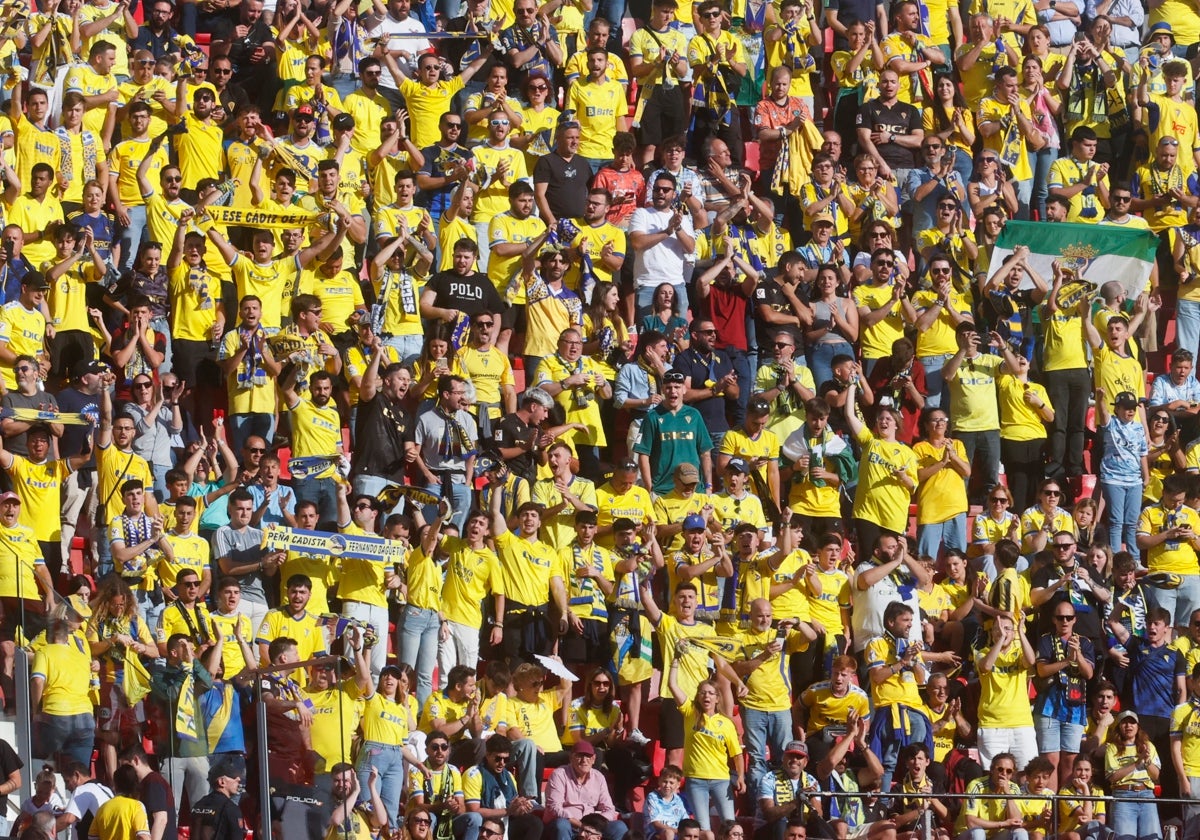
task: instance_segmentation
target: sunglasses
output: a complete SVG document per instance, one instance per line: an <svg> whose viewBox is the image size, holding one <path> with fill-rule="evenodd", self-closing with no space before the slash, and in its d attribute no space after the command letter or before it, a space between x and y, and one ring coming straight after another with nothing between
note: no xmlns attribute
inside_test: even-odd
<svg viewBox="0 0 1200 840"><path fill-rule="evenodd" d="M510 124L510 121L507 119L490 119L490 125L495 126L505 125L506 126Z"/></svg>
<svg viewBox="0 0 1200 840"><path fill-rule="evenodd" d="M775 342L773 346L777 349L782 348L790 348L795 346L789 343L781 342Z"/></svg>
<svg viewBox="0 0 1200 840"><path fill-rule="evenodd" d="M655 186L652 190L656 193L668 193L673 192L675 188L670 186Z"/></svg>
<svg viewBox="0 0 1200 840"><path fill-rule="evenodd" d="M1044 490L1043 495L1049 496L1058 497L1062 496L1062 492L1059 490Z"/></svg>
<svg viewBox="0 0 1200 840"><path fill-rule="evenodd" d="M1071 543L1055 543L1054 546L1057 550L1070 549L1074 548L1076 544L1073 542Z"/></svg>
<svg viewBox="0 0 1200 840"><path fill-rule="evenodd" d="M1170 417L1166 416L1160 415L1158 416L1154 416L1152 419L1153 422L1160 422L1165 423L1169 422Z"/></svg>
<svg viewBox="0 0 1200 840"><path fill-rule="evenodd" d="M139 383L134 383L132 386L133 389L144 389L153 387L151 382L141 382Z"/></svg>
<svg viewBox="0 0 1200 840"><path fill-rule="evenodd" d="M1070 622L1074 622L1076 617L1073 615L1054 615L1054 621Z"/></svg>
<svg viewBox="0 0 1200 840"><path fill-rule="evenodd" d="M461 122L452 122L450 123L445 123L444 126L447 130L461 130L463 126Z"/></svg>
<svg viewBox="0 0 1200 840"><path fill-rule="evenodd" d="M449 750L449 743L442 742L438 743L427 744L427 750L432 751L440 751Z"/></svg>
<svg viewBox="0 0 1200 840"><path fill-rule="evenodd" d="M712 11L701 16L708 19L714 19L722 17L722 12L718 11Z"/></svg>
<svg viewBox="0 0 1200 840"><path fill-rule="evenodd" d="M430 825L432 821L428 818L419 817L415 817L411 819L411 823L418 825Z"/></svg>
<svg viewBox="0 0 1200 840"><path fill-rule="evenodd" d="M535 85L529 85L528 88L531 91L544 91L548 90L548 86L543 84L539 84Z"/></svg>
<svg viewBox="0 0 1200 840"><path fill-rule="evenodd" d="M254 454L263 454L268 450L264 447L246 447L247 451Z"/></svg>
<svg viewBox="0 0 1200 840"><path fill-rule="evenodd" d="M993 498L988 501L994 504L1010 504L1010 500L1006 498Z"/></svg>
<svg viewBox="0 0 1200 840"><path fill-rule="evenodd" d="M1111 200L1115 202L1126 202L1131 201L1131 195L1111 195Z"/></svg>
<svg viewBox="0 0 1200 840"><path fill-rule="evenodd" d="M163 176L163 181L167 183L182 183L182 176Z"/></svg>
<svg viewBox="0 0 1200 840"><path fill-rule="evenodd" d="M876 266L885 267L894 267L895 262L891 260L877 260L875 263Z"/></svg>

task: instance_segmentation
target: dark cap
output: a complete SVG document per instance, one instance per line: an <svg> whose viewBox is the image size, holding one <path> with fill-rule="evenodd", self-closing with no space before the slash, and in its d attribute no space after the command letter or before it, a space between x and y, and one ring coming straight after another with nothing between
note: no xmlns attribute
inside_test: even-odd
<svg viewBox="0 0 1200 840"><path fill-rule="evenodd" d="M1118 394L1115 399L1115 407L1120 408L1136 408L1138 404L1138 398L1133 392L1127 391L1123 391Z"/></svg>
<svg viewBox="0 0 1200 840"><path fill-rule="evenodd" d="M50 289L51 285L42 272L34 270L28 271L20 281L22 286L26 286L36 290L46 291Z"/></svg>
<svg viewBox="0 0 1200 840"><path fill-rule="evenodd" d="M295 108L292 113L292 117L305 116L310 117L315 119L315 112L312 106L308 104L302 104Z"/></svg>
<svg viewBox="0 0 1200 840"><path fill-rule="evenodd" d="M79 360L71 367L71 377L74 379L79 379L88 374L100 374L106 372L106 366L102 363L96 360Z"/></svg>
<svg viewBox="0 0 1200 840"><path fill-rule="evenodd" d="M785 745L784 752L785 755L791 753L808 756L809 752L806 742L798 740L792 740Z"/></svg>
<svg viewBox="0 0 1200 840"><path fill-rule="evenodd" d="M333 130L350 130L355 128L355 121L352 115L343 112L337 115L332 122L332 126Z"/></svg>
<svg viewBox="0 0 1200 840"><path fill-rule="evenodd" d="M697 513L693 513L687 515L683 521L682 526L683 531L690 531L703 530L707 527L704 517Z"/></svg>
<svg viewBox="0 0 1200 840"><path fill-rule="evenodd" d="M572 750L572 754L579 755L586 755L595 756L595 748L591 743L585 740L579 740L574 746Z"/></svg>
<svg viewBox="0 0 1200 840"><path fill-rule="evenodd" d="M748 474L749 471L748 466L744 459L738 457L734 457L729 460L725 467L726 471L736 472L744 474Z"/></svg>

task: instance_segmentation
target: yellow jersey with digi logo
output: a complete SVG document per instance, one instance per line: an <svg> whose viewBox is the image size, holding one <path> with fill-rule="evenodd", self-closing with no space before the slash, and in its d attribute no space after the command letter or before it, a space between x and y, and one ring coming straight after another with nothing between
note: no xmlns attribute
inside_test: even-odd
<svg viewBox="0 0 1200 840"><path fill-rule="evenodd" d="M529 540L515 535L508 530L495 537L495 544L501 565L504 591L507 598L520 604L531 606L545 605L550 599L550 584L553 577L560 577L560 568L556 552L551 546L539 539Z"/></svg>
<svg viewBox="0 0 1200 840"><path fill-rule="evenodd" d="M489 217L488 239L491 245L517 243L527 243L536 239L546 231L546 224L534 215L521 220L507 211ZM522 269L522 259L519 254L506 257L499 256L494 251L489 258L487 275L503 299L512 280ZM526 301L525 283L516 282L514 294L509 302L514 306L524 305ZM478 209L473 219L480 221Z"/></svg>
<svg viewBox="0 0 1200 840"><path fill-rule="evenodd" d="M224 136L222 127L214 122L199 119L190 111L185 113L181 121L187 126L186 132L175 136L174 142L185 189L196 189L199 181L205 178L220 178L223 171L224 157L223 142Z"/></svg>
<svg viewBox="0 0 1200 840"><path fill-rule="evenodd" d="M116 177L118 194L122 203L127 207L137 207L145 204L136 175L141 164L150 153L151 142L148 136L144 139L130 139L118 143L109 154L110 177ZM159 182L161 169L170 162L165 149L160 148L153 155L146 175L151 184ZM169 252L170 244L164 243L163 250Z"/></svg>
<svg viewBox="0 0 1200 840"><path fill-rule="evenodd" d="M663 661L662 668L668 674L676 655L677 642L689 639L714 637L716 633L712 625L701 622L685 624L669 614L663 614L656 628ZM708 678L709 653L707 649L695 644L689 644L680 661L677 679L679 687L684 695L690 697L694 695L699 683ZM660 685L660 698L673 701L673 696L667 685Z"/></svg>
<svg viewBox="0 0 1200 840"><path fill-rule="evenodd" d="M168 531L166 538L172 550L174 561L169 561L164 554L157 567L156 572L158 579L164 588L174 588L178 574L185 570L193 570L200 576L209 566L211 551L207 540L194 533L180 534Z"/></svg>
<svg viewBox="0 0 1200 840"><path fill-rule="evenodd" d="M358 690L353 680L345 680L342 685L321 691L304 688L304 696L312 703L313 721L311 729L312 750L320 757L316 769L317 773L330 771L335 764L342 762L351 762L351 750L362 713L363 703L358 697Z"/></svg>
<svg viewBox="0 0 1200 840"><path fill-rule="evenodd" d="M13 463L7 471L14 489L21 501L19 521L32 529L37 540L44 542L58 542L61 536L60 502L59 498L63 483L72 470L65 460L49 460L38 463L24 456L12 454Z"/></svg>
<svg viewBox="0 0 1200 840"><path fill-rule="evenodd" d="M891 302L887 315L873 326L864 327L861 336L862 356L866 359L886 358L891 355L894 341L903 336L905 326L899 301L893 300L894 288L890 283L879 284L869 283L857 287L853 292L853 299L861 314L861 309L875 310Z"/></svg>
<svg viewBox="0 0 1200 840"><path fill-rule="evenodd" d="M171 304L170 319L172 336L176 339L195 341L211 341L212 329L217 319L217 305L221 298L221 282L202 264L194 268L183 261L178 266L169 270L168 285Z"/></svg>
<svg viewBox="0 0 1200 840"><path fill-rule="evenodd" d="M1020 640L1014 640L997 658L990 672L985 674L980 665L989 653L986 649L976 654L976 665L979 670L981 690L978 714L980 727L999 728L1021 728L1034 726L1029 698L1029 668L1024 659L1024 654Z"/></svg>
<svg viewBox="0 0 1200 840"><path fill-rule="evenodd" d="M737 498L728 493L718 494L708 497L724 528L728 530L743 522L749 522L761 530L766 528L767 524L761 501L759 497L747 491L741 498Z"/></svg>
<svg viewBox="0 0 1200 840"><path fill-rule="evenodd" d="M860 480L857 487L853 507L854 516L872 522L897 533L906 531L911 494L907 487L893 474L899 470L905 471L915 485L918 479L918 462L915 453L907 445L876 438L865 426L856 438L864 450L860 463Z"/></svg>
<svg viewBox="0 0 1200 840"><path fill-rule="evenodd" d="M17 355L27 355L36 357L39 353L45 351L45 342L46 320L40 310L28 310L17 299L6 304L0 312L0 342L6 345L8 349ZM17 388L15 372L11 366L2 366L0 370L6 389L11 391Z"/></svg>
<svg viewBox="0 0 1200 840"><path fill-rule="evenodd" d="M409 721L409 710L406 704L392 701L377 691L365 699L361 728L364 741L393 746L401 746L405 744L410 730Z"/></svg>
<svg viewBox="0 0 1200 840"><path fill-rule="evenodd" d="M814 594L807 578L801 583L800 592L806 597L810 620L818 622L826 629L826 648L831 647L833 643L832 635L846 634L842 615L850 610L852 601L849 579L845 572L837 568L828 571L818 568L817 575L821 590L820 594ZM798 566L811 562L806 552L800 549L799 553L803 554L805 559ZM775 613L785 615L776 605ZM777 573L776 583L784 582ZM779 598L786 597L789 593Z"/></svg>
<svg viewBox="0 0 1200 840"><path fill-rule="evenodd" d="M149 122L147 130L147 139L161 135L168 127L167 107L154 98L154 94L160 91L164 93L168 104L175 99L176 86L163 77L154 76L144 85L131 80L118 85L120 97L119 102L124 106L132 103L141 91L146 91L143 99L150 108ZM133 131L127 115L121 124L121 136L133 138ZM158 182L152 177L151 183Z"/></svg>
<svg viewBox="0 0 1200 840"><path fill-rule="evenodd" d="M504 585L505 579L497 554L485 545L477 549L471 547L464 539L457 537L443 537L440 548L449 558L443 583L441 612L445 619L469 627L481 627L483 618L482 604L490 596L507 594Z"/></svg>
<svg viewBox="0 0 1200 840"><path fill-rule="evenodd" d="M485 143L473 149L477 172L490 174L487 186L477 194L472 219L473 223L485 223L509 210L508 188L517 181L527 179L529 175L524 152L508 145L498 148ZM506 161L509 166L503 178L495 176L501 161Z"/></svg>
<svg viewBox="0 0 1200 840"><path fill-rule="evenodd" d="M467 697L461 702L454 701L444 689L432 693L427 699L422 710L418 727L423 732L430 734L435 730L434 722L440 720L448 724L464 719L471 700ZM467 731L464 727L451 740L456 741L461 740Z"/></svg>
<svg viewBox="0 0 1200 840"><path fill-rule="evenodd" d="M89 64L74 65L67 75L64 82L64 92L75 92L87 97L99 96L119 89L115 71L106 75L97 74ZM98 138L102 132L108 111L107 104L86 108L83 118L83 129L94 132ZM90 9L94 7L84 5L83 9Z"/></svg>
<svg viewBox="0 0 1200 840"><path fill-rule="evenodd" d="M342 439L340 417L336 405L331 401L320 407L308 399L302 398L290 410L292 415L293 457L326 456L336 455L339 451ZM332 477L336 468L332 464L314 477L324 478Z"/></svg>
<svg viewBox="0 0 1200 840"><path fill-rule="evenodd" d="M684 720L684 772L687 778L702 780L726 779L729 775L730 760L741 756L742 750L736 727L731 719L719 713L706 715L694 706L692 701L688 700L679 707Z"/></svg>
<svg viewBox="0 0 1200 840"><path fill-rule="evenodd" d="M543 479L535 482L531 492L532 501L543 506L540 537L543 541L556 551L564 549L575 540L574 522L576 510L573 505L566 501L558 489L553 479ZM580 499L585 506L595 509L596 505L595 486L590 480L573 475L567 488L568 492ZM557 514L550 515L545 509L561 504L563 505Z"/></svg>

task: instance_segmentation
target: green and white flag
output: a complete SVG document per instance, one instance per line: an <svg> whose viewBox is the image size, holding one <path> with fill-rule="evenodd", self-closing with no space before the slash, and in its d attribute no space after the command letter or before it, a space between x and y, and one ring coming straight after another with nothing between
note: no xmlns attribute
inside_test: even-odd
<svg viewBox="0 0 1200 840"><path fill-rule="evenodd" d="M1030 248L1029 264L1050 285L1053 281L1052 263L1056 261L1074 275L1075 280L1065 280L1061 292L1074 300L1059 301L1065 309L1109 280L1118 280L1132 299L1145 290L1154 262L1159 240L1154 232L1113 225L1008 221L997 240L988 270L989 280L1020 244ZM1033 282L1026 275L1020 288L1032 288Z"/></svg>

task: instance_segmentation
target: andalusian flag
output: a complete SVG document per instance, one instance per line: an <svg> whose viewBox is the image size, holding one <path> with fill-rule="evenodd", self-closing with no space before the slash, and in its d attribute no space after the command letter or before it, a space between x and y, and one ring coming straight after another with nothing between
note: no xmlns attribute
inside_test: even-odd
<svg viewBox="0 0 1200 840"><path fill-rule="evenodd" d="M1085 293L1090 293L1109 280L1119 280L1130 297L1134 298L1146 288L1158 245L1158 236L1150 231L1111 225L1009 221L1000 235L993 251L989 268L989 278L995 273L1018 245L1025 245L1031 250L1030 264L1050 285L1053 281L1052 264L1056 259L1082 283L1083 287L1064 281L1062 295L1078 302ZM1026 276L1021 288L1032 288L1032 283ZM1062 308L1070 307L1072 300L1060 301Z"/></svg>

